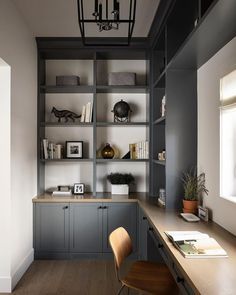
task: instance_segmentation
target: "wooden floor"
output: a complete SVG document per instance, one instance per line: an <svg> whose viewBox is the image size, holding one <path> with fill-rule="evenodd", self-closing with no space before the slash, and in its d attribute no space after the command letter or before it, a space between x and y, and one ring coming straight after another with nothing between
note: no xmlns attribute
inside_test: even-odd
<svg viewBox="0 0 236 295"><path fill-rule="evenodd" d="M52 295L56 294L61 295L111 295L116 294L120 286L116 279L115 274L113 261L109 260L104 261L98 260L82 260L78 261L74 260L63 261L57 260L58 261L50 260L38 260L33 262L33 263L17 285L12 294L17 295ZM130 295L143 295L143 293L132 290L130 290ZM126 289L123 289L122 294L128 294Z"/></svg>

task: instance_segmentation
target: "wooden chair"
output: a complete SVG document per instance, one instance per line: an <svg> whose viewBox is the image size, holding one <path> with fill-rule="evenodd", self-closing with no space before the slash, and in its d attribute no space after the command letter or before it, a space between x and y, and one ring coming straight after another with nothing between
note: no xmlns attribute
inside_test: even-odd
<svg viewBox="0 0 236 295"><path fill-rule="evenodd" d="M114 255L115 267L116 275L118 280L122 285L117 295L119 295L125 286L128 288L128 293L130 288L150 293L151 294L157 294L174 295L179 293L178 288L170 272L165 264L161 264L144 261L137 261L133 263L130 269L127 274L124 278L120 278L119 270L122 264L126 257L130 255L132 251L132 243L129 235L125 229L121 227L119 227L110 234L109 239L110 244Z"/></svg>

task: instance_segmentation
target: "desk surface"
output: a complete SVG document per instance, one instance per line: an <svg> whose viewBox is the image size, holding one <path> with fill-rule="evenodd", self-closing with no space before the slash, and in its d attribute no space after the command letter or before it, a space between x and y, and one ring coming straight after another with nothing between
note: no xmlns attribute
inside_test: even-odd
<svg viewBox="0 0 236 295"><path fill-rule="evenodd" d="M189 223L185 221L175 212L167 212L163 209L156 206L145 200L138 200L141 207L146 214L154 229L162 241L170 256L175 262L184 275L188 283L196 294L213 295L236 295L236 237L231 234L218 225L213 222L206 223L202 221L195 223ZM228 258L188 259L184 258L169 240L164 232L168 230L195 230L203 232L216 239L219 244L225 249L229 257Z"/></svg>
<svg viewBox="0 0 236 295"><path fill-rule="evenodd" d="M39 196L33 199L33 202L46 202L50 203L67 202L71 203L78 202L138 202L161 240L171 258L176 264L183 274L186 280L192 289L196 294L209 295L236 295L236 237L231 234L218 225L213 222L206 223L202 221L195 223L189 223L185 221L175 212L168 212L154 204L147 199L145 194L132 194L129 198L117 196L113 197L109 194L101 194L101 196L95 198L91 195L87 195L83 197L52 197L49 195L45 195ZM225 249L229 257L228 258L188 259L184 258L169 240L166 236L164 232L170 230L195 230L203 232L216 239L219 244Z"/></svg>

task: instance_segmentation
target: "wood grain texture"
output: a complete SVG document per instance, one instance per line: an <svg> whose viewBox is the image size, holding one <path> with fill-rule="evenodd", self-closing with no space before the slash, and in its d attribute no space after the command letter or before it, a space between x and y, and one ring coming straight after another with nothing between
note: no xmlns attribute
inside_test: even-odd
<svg viewBox="0 0 236 295"><path fill-rule="evenodd" d="M115 277L114 264L113 260L81 260L77 261L73 260L56 260L38 260L33 263L17 285L15 289L12 293L14 295L109 295L116 294L120 287L120 285ZM146 293L139 292L131 289L130 295L145 295ZM127 290L123 290L122 294L127 294ZM129 264L125 266L124 271L129 267ZM5 293L1 293L1 295L8 295Z"/></svg>

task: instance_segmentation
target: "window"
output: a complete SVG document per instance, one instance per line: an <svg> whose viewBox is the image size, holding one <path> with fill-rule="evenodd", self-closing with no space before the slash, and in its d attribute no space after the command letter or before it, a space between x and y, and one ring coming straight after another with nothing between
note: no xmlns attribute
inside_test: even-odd
<svg viewBox="0 0 236 295"><path fill-rule="evenodd" d="M236 202L236 70L227 75L222 78L220 82L221 99L220 118L220 195L221 197L230 199Z"/></svg>

